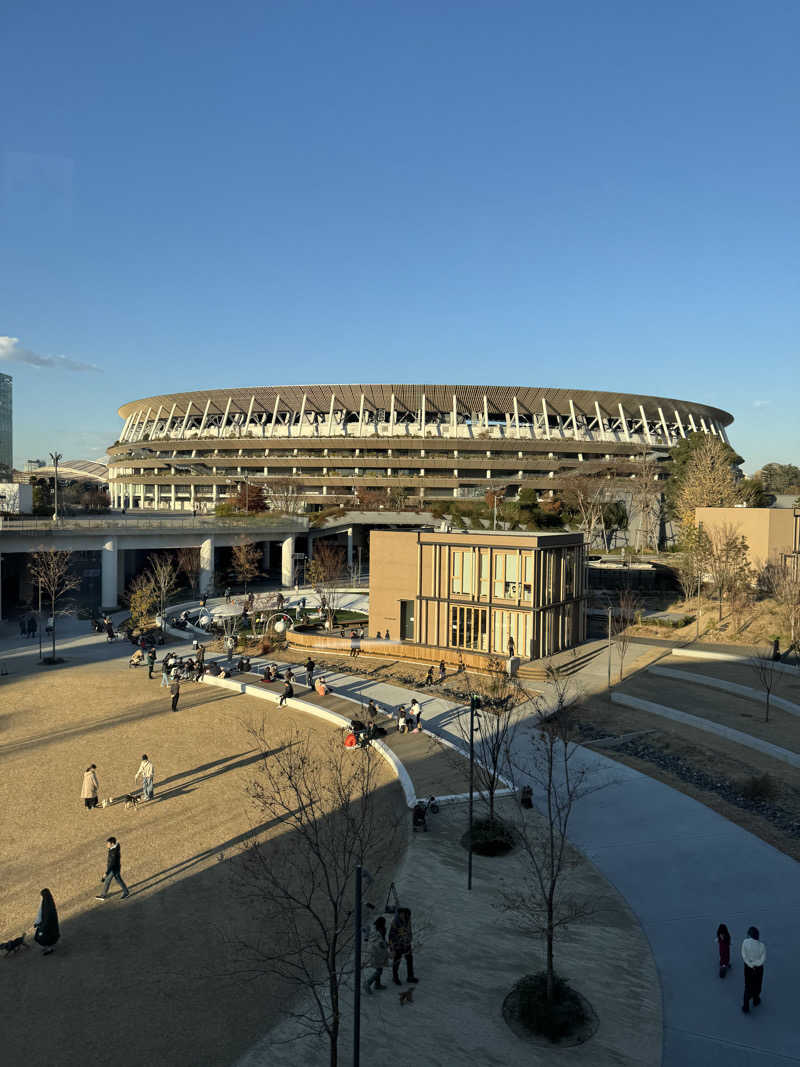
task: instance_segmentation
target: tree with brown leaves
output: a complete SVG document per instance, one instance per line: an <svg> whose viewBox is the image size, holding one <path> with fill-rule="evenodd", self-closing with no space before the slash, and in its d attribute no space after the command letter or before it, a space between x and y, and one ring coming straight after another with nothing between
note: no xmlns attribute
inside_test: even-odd
<svg viewBox="0 0 800 1067"><path fill-rule="evenodd" d="M314 544L314 555L306 570L307 579L319 601L321 613L325 614L330 625L341 601L341 591L346 579L345 552L342 547L329 540L319 538Z"/></svg>
<svg viewBox="0 0 800 1067"><path fill-rule="evenodd" d="M260 567L261 553L253 542L242 538L232 548L232 565L237 577L244 584L244 592L247 593L247 583L260 574Z"/></svg>

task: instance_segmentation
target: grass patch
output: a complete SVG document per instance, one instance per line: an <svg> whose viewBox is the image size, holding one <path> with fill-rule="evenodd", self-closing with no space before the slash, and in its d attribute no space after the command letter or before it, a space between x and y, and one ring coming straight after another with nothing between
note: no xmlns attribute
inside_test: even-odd
<svg viewBox="0 0 800 1067"><path fill-rule="evenodd" d="M771 800L775 797L777 790L774 782L769 773L765 773L760 775L752 775L745 780L741 786L742 795L748 800L753 801Z"/></svg>
<svg viewBox="0 0 800 1067"><path fill-rule="evenodd" d="M515 842L513 830L506 824L497 818L493 820L487 818L474 820L472 830L472 852L478 855L491 857L506 854L513 849ZM469 848L470 831L462 836L462 844L465 848Z"/></svg>

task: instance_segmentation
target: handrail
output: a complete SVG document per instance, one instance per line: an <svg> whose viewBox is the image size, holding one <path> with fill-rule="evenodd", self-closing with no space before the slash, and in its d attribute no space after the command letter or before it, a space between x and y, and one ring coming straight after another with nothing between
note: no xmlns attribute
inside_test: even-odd
<svg viewBox="0 0 800 1067"><path fill-rule="evenodd" d="M162 518L132 518L124 517L101 519L85 519L74 517L36 520L0 518L0 531L78 532L89 530L113 530L121 534L128 530L155 529L201 529L279 527L299 532L308 529L308 520L304 517L271 516L267 513L256 517L206 516L193 516Z"/></svg>

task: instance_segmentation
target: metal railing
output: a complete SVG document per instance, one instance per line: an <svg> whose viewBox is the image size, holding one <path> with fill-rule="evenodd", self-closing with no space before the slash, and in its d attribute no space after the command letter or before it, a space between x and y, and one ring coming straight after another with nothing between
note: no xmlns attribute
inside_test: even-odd
<svg viewBox="0 0 800 1067"><path fill-rule="evenodd" d="M302 532L308 528L308 519L304 517L266 514L255 516L187 516L140 518L121 516L110 518L91 518L67 517L56 519L17 519L6 517L0 518L0 532L24 532L28 531L49 532L63 531L68 532L79 532L95 530L123 532L127 530L170 530L236 528L279 528Z"/></svg>

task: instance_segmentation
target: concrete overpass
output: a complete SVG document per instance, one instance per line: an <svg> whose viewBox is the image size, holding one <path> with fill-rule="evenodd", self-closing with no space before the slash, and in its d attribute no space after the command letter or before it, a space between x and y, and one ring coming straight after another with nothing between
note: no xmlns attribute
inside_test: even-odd
<svg viewBox="0 0 800 1067"><path fill-rule="evenodd" d="M435 522L429 514L381 512L366 513L344 512L318 526L311 526L307 515L288 516L271 513L248 517L191 516L179 517L173 513L144 517L113 512L104 517L21 520L0 519L0 563L6 555L53 549L77 552L98 552L100 561L102 606L111 607L117 604L125 583L125 568L120 566L120 553L127 551L149 552L190 547L199 547L201 567L199 586L204 590L213 579L216 548L231 547L243 538L263 546L267 567L271 544L280 543L281 582L285 586L293 585L297 537L305 538L307 558L313 558L313 543L317 537L345 537L347 567L353 566L355 538L374 527L417 527ZM3 569L0 564L0 617L3 613L2 580Z"/></svg>

